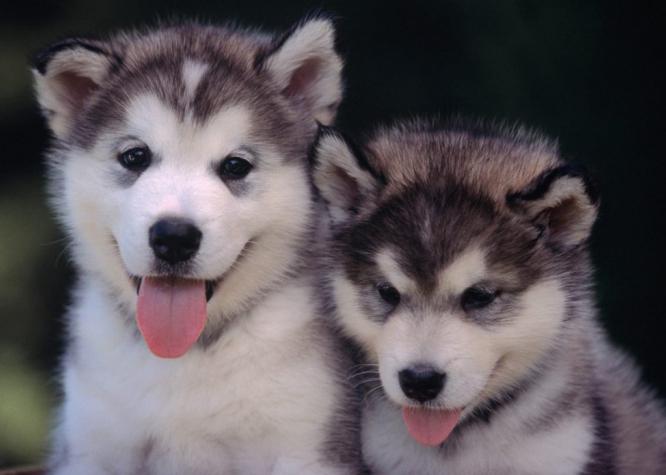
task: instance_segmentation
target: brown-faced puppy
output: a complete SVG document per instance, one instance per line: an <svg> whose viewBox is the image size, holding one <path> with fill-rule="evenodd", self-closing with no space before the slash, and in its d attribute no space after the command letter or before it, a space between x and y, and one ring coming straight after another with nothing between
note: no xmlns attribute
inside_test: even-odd
<svg viewBox="0 0 666 475"><path fill-rule="evenodd" d="M514 475L519 474L660 474L666 468L666 421L662 407L639 381L638 371L624 354L611 346L596 320L588 239L597 214L599 197L584 172L563 162L555 145L543 136L519 129L409 122L381 129L359 148L335 131L324 128L315 153L315 182L330 210L334 237L328 261L330 289L338 324L360 347L366 359L354 376L366 391L362 433L364 456L371 469L378 474Z"/></svg>

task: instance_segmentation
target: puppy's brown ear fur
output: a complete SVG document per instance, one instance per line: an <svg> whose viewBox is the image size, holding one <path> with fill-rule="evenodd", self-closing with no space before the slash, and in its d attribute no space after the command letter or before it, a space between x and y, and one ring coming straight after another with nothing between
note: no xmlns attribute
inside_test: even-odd
<svg viewBox="0 0 666 475"><path fill-rule="evenodd" d="M75 116L92 96L106 78L113 63L116 59L107 49L105 43L85 39L71 38L51 45L36 55L33 65L33 75L37 99L52 131L58 139L66 139L71 132Z"/></svg>
<svg viewBox="0 0 666 475"><path fill-rule="evenodd" d="M352 143L337 131L331 128L323 127L320 131L318 141L315 147L313 176L315 185L328 205L332 220L334 224L343 224L353 219L357 212L364 202L372 199L378 192L384 183L384 177L371 167L365 155L365 151Z"/></svg>
<svg viewBox="0 0 666 475"><path fill-rule="evenodd" d="M558 248L567 249L574 247L586 241L589 237L598 213L599 198L596 190L586 173L581 169L568 166L563 166L545 172L523 190L507 195L507 202L511 208L524 215L542 230L542 235L553 245Z"/></svg>
<svg viewBox="0 0 666 475"><path fill-rule="evenodd" d="M314 120L325 125L330 125L334 120L342 95L342 61L335 49L335 30L332 22L324 18L315 18L298 24L290 33L278 41L272 51L262 59L260 66L267 70L284 96L301 104L309 110Z"/></svg>

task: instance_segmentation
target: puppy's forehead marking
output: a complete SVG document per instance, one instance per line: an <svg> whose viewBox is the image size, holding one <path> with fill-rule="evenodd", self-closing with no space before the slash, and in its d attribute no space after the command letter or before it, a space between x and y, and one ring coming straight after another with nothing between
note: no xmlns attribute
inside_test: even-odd
<svg viewBox="0 0 666 475"><path fill-rule="evenodd" d="M487 273L485 258L484 252L477 246L473 246L468 248L456 257L444 268L439 272L438 281L440 292L457 294L461 293L467 288L485 278Z"/></svg>
<svg viewBox="0 0 666 475"><path fill-rule="evenodd" d="M144 94L133 99L127 107L126 118L127 128L130 134L144 141L152 148L166 158L171 157L179 161L194 160L199 161L203 160L207 161L218 160L245 144L251 132L249 109L239 104L225 106L201 125L186 116L181 118L176 111L153 94Z"/></svg>
<svg viewBox="0 0 666 475"><path fill-rule="evenodd" d="M190 98L194 97L196 89L204 75L209 70L209 65L202 62L189 59L184 59L181 73L185 89L186 97Z"/></svg>
<svg viewBox="0 0 666 475"><path fill-rule="evenodd" d="M417 288L416 283L403 272L393 252L388 248L382 248L377 254L375 260L380 271L385 278L395 287L402 292L412 291Z"/></svg>

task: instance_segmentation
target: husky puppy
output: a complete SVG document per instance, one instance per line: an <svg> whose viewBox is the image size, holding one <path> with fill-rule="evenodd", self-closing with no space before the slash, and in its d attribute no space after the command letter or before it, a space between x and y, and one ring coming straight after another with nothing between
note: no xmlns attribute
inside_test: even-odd
<svg viewBox="0 0 666 475"><path fill-rule="evenodd" d="M638 372L626 356L610 345L596 321L588 238L597 214L599 199L588 178L579 170L564 163L553 143L534 133L498 127L439 126L419 121L380 130L362 147L354 146L333 130L324 131L317 147L314 181L330 207L334 228L330 283L340 326L359 344L367 358L357 374L366 388L362 433L364 457L375 474L513 475L518 474L664 474L666 469L666 421L662 407L640 382Z"/></svg>
<svg viewBox="0 0 666 475"><path fill-rule="evenodd" d="M320 224L309 176L308 154L319 123L330 124L341 99L341 60L334 50L334 29L327 19L311 18L280 37L237 28L186 24L115 35L105 40L74 38L56 43L37 56L33 70L37 96L54 137L49 159L54 209L68 233L79 276L68 318L69 340L62 376L65 396L55 437L50 472L58 474L235 474L354 473L360 461L360 444L355 440L353 407L342 381L346 374L343 352L317 314L308 254Z"/></svg>

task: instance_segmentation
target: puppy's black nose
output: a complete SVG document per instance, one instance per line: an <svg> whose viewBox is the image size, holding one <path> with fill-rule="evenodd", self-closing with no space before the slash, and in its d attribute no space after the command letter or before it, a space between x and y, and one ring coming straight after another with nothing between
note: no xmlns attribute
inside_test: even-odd
<svg viewBox="0 0 666 475"><path fill-rule="evenodd" d="M401 370L398 374L400 386L407 397L422 403L435 399L444 387L446 377L445 373L438 372L430 366L424 365L417 365Z"/></svg>
<svg viewBox="0 0 666 475"><path fill-rule="evenodd" d="M150 227L149 232L149 243L156 257L169 263L174 264L188 260L194 256L199 248L202 236L201 232L194 224L187 220L179 218L165 218L159 220Z"/></svg>

